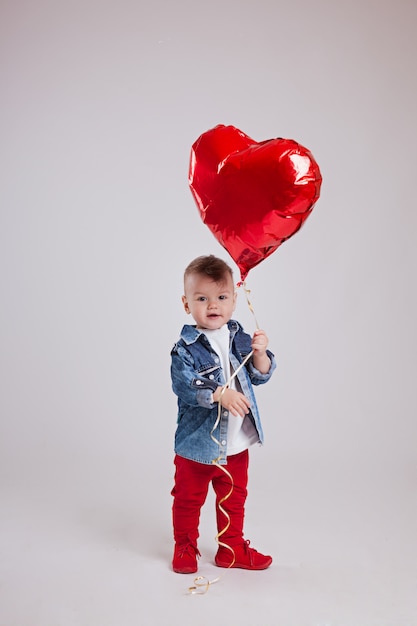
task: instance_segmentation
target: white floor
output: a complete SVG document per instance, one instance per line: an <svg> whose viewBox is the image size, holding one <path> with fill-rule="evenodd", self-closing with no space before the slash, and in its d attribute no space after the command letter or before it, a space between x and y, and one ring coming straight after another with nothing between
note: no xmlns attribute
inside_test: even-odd
<svg viewBox="0 0 417 626"><path fill-rule="evenodd" d="M261 482L261 468L255 471L253 482L260 481L250 495L247 508L246 533L254 547L272 554L275 561L269 570L258 572L218 569L212 563L215 550L213 501L210 495L202 516L200 574L212 579L221 574L221 579L204 595L191 595L187 592L195 577L174 574L170 569L171 550L170 497L156 498L148 494L142 507L132 505L133 498L84 497L77 497L70 491L65 494L38 488L9 490L2 498L0 561L0 626L150 626L168 624L175 626L222 626L226 624L245 626L417 626L417 597L416 484L413 475L379 479L376 473L325 472L307 468L284 471ZM266 483L270 491L270 496L260 485ZM168 487L160 484L153 487L157 490Z"/></svg>

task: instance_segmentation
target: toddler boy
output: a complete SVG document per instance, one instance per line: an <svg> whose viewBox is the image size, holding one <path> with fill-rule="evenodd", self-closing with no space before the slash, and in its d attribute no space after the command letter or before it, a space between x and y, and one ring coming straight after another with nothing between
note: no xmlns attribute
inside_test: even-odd
<svg viewBox="0 0 417 626"><path fill-rule="evenodd" d="M276 366L273 354L267 349L268 339L264 331L257 329L252 339L232 317L236 302L232 270L223 260L210 255L196 258L185 270L183 303L185 311L193 317L195 325L184 325L180 338L171 352L171 372L173 392L178 396L178 418L175 439L175 481L173 491L173 522L175 546L172 566L176 573L193 573L197 571L197 558L200 554L197 543L201 507L205 502L210 482L216 495L216 512L219 544L215 559L218 567L236 567L253 570L266 569L272 562L272 558L257 552L243 536L245 502L247 494L249 446L263 442L263 432L252 386L267 382ZM230 378L251 351L251 357L227 386ZM218 416L219 401L221 405L220 420Z"/></svg>

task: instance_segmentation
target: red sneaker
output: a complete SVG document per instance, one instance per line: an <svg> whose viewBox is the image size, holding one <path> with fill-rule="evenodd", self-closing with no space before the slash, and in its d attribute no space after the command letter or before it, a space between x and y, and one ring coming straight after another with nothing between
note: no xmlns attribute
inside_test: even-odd
<svg viewBox="0 0 417 626"><path fill-rule="evenodd" d="M182 545L175 544L172 566L175 573L194 573L198 570L197 561L197 557L200 557L201 555L197 547L190 542Z"/></svg>
<svg viewBox="0 0 417 626"><path fill-rule="evenodd" d="M219 548L215 557L215 564L220 567L229 568L241 568L251 570L262 570L268 568L272 562L272 557L260 553L254 549L249 547L250 542L247 540L240 544L231 547L233 548L235 561L233 563L233 555L232 551L226 548L220 547Z"/></svg>

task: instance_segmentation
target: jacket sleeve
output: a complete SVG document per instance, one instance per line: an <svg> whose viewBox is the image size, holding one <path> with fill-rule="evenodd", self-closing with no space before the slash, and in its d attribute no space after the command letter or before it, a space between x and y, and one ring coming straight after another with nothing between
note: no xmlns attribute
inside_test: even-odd
<svg viewBox="0 0 417 626"><path fill-rule="evenodd" d="M176 344L171 352L171 371L172 389L181 401L191 406L201 406L210 409L215 406L211 401L213 392L217 389L219 383L199 375L195 370L193 359L191 355L185 347L180 344Z"/></svg>
<svg viewBox="0 0 417 626"><path fill-rule="evenodd" d="M252 358L251 357L246 365L247 371L249 375L252 385L258 385L263 384L268 381L271 377L273 372L276 368L276 362L274 354L267 349L268 358L269 356L271 363L269 371L265 374L262 373L254 367Z"/></svg>

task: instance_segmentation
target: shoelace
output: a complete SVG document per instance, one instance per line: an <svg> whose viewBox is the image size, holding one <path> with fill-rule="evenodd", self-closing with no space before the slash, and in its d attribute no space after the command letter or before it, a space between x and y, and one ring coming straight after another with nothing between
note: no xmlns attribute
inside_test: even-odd
<svg viewBox="0 0 417 626"><path fill-rule="evenodd" d="M178 548L178 556L181 558L185 556L187 554L191 556L197 555L195 556L200 557L201 555L197 547L190 543L187 544L183 545Z"/></svg>
<svg viewBox="0 0 417 626"><path fill-rule="evenodd" d="M249 557L250 565L253 565L254 562L253 558L257 551L256 549L250 547L250 540L245 540L244 545L244 549L246 553Z"/></svg>

